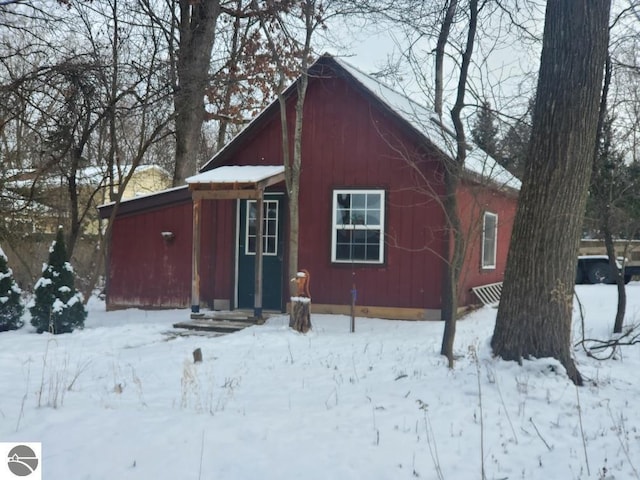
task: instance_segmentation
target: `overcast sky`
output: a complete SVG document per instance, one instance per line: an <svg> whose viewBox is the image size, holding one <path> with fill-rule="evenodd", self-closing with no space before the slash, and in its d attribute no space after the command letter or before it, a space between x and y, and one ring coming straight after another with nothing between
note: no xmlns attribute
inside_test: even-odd
<svg viewBox="0 0 640 480"><path fill-rule="evenodd" d="M514 29L504 16L496 15L491 25L485 22L486 30L492 32L490 36L479 32L473 58L478 62L471 71L469 90L465 101L471 105L476 104L476 97L487 98L495 108L518 115L524 111L533 92L540 53L540 44L521 34L522 30ZM326 36L317 39L316 47L319 52L328 52L339 56L366 73L378 72L385 69L389 63L400 63L397 77L387 77L382 79L391 86L408 94L413 99L428 107L432 107L433 55L429 54L435 46L434 39L424 39L413 43L413 48L425 58L421 72L424 78L418 78L406 62L401 61L409 43L406 34L397 27L392 29L385 25L369 22L364 27L351 20L348 26L341 21L333 21ZM453 61L448 60L446 64L445 79L447 83L449 107L453 101L458 71ZM534 33L541 36L543 23L544 8L543 4L529 14L541 16L536 23L530 15L525 18L526 26ZM475 109L469 106L465 113L470 116ZM454 53L450 48L449 53Z"/></svg>

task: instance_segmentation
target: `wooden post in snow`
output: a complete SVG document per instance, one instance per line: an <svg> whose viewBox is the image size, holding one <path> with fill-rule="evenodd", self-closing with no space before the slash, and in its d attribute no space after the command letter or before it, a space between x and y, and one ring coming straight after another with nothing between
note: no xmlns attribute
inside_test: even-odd
<svg viewBox="0 0 640 480"><path fill-rule="evenodd" d="M350 314L351 318L350 327L350 332L353 333L355 332L355 307L357 296L357 291L356 286L354 281L353 286L351 292L351 299Z"/></svg>
<svg viewBox="0 0 640 480"><path fill-rule="evenodd" d="M201 215L201 207L202 201L200 197L194 195L193 202L193 215L192 258L192 279L191 302L191 310L194 314L199 312L200 298L200 276L199 272L200 256L200 240L201 223L200 219Z"/></svg>
<svg viewBox="0 0 640 480"><path fill-rule="evenodd" d="M309 331L312 327L310 317L310 308L311 302L309 286L310 284L310 273L306 270L302 270L297 273L296 278L292 279L291 282L296 282L297 290L297 295L291 298L291 309L289 326L298 332L305 333Z"/></svg>
<svg viewBox="0 0 640 480"><path fill-rule="evenodd" d="M260 320L262 319L262 299L263 255L263 192L261 191L259 196L256 201L256 245L255 268L254 299L254 318Z"/></svg>

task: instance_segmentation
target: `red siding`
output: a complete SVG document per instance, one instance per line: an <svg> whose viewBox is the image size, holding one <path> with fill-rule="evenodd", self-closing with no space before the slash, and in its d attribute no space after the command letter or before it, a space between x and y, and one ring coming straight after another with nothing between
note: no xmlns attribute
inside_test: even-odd
<svg viewBox="0 0 640 480"><path fill-rule="evenodd" d="M113 227L109 267L109 278L107 288L107 308L116 308L126 306L152 307L189 307L191 284L191 271L192 207L189 202L148 212L117 218ZM175 238L171 241L165 241L160 233L163 232L175 232Z"/></svg>
<svg viewBox="0 0 640 480"><path fill-rule="evenodd" d="M323 77L310 80L304 112L303 153L300 196L300 233L299 266L312 272L311 293L316 304L349 304L353 282L358 289L358 305L439 309L441 305L442 256L446 240L443 213L437 197L442 191L439 175L440 163L416 151L416 142L409 131L400 127L397 119L359 92L347 80ZM110 299L113 304L149 306L188 306L190 302L191 272L191 205L187 204L117 219L113 240ZM385 260L383 265L331 264L332 191L339 188L380 188L386 191L386 233ZM203 209L201 299L211 303L214 298L234 299L236 209L234 201L204 202ZM468 303L466 293L470 286L496 281L502 278L515 201L498 193L484 191L478 197L467 187L460 190L461 212L465 228L476 225L481 208L469 207L477 203L499 213L498 268L494 271L480 271L478 238L472 241L463 275L463 303ZM241 145L231 152L225 163L243 165L276 165L282 162L279 114L275 113L271 119L254 128ZM176 238L172 244L166 245L159 234L163 230L176 231ZM290 138L293 142L293 104L289 101ZM417 159L420 163L420 176L408 163Z"/></svg>
<svg viewBox="0 0 640 480"><path fill-rule="evenodd" d="M211 306L214 299L225 299L233 302L234 297L235 247L235 201L228 200L215 202L211 201L204 202L203 206L209 217L203 217L201 253L202 257L201 276L202 281L201 290L202 299Z"/></svg>
<svg viewBox="0 0 640 480"><path fill-rule="evenodd" d="M312 221L313 229L301 228L299 265L312 273L314 303L348 304L353 281L358 289L358 305L426 308L440 308L442 266L439 255L443 248L443 235L439 227L444 219L441 210L429 194L416 194L417 183L412 177L409 161L415 160L414 143L397 125L393 119L371 105L367 98L359 94L344 80L332 79L310 84L308 96L314 100L309 102L305 111L305 131L314 141L304 143L300 206L303 220ZM381 265L331 264L332 193L335 188L383 188L386 192L386 230L385 263ZM424 167L430 179L437 162L430 162Z"/></svg>
<svg viewBox="0 0 640 480"><path fill-rule="evenodd" d="M414 143L388 115L373 107L365 97L357 93L345 80L324 78L310 83L305 104L303 139L303 161L300 195L300 234L299 267L308 269L312 275L312 293L315 303L348 304L354 279L358 290L358 303L362 305L427 308L440 307L442 265L439 256L443 249L442 211L430 193L415 193L420 182L414 180L406 156L416 155ZM331 249L332 191L337 188L381 188L386 190L386 222L387 243L384 265L348 265L331 263ZM278 116L236 152L230 163L241 164L279 164L281 160L280 123ZM434 177L430 170L437 167L437 162L423 160L428 179ZM295 117L290 106L290 120ZM399 151L409 152L402 156Z"/></svg>
<svg viewBox="0 0 640 480"><path fill-rule="evenodd" d="M459 209L463 227L463 231L468 239L465 262L460 281L460 300L462 306L480 302L472 293L470 289L476 286L499 282L503 280L512 228L516 210L517 201L514 195L463 183L458 192ZM497 213L498 217L498 226L496 262L496 269L483 269L481 264L483 212Z"/></svg>
<svg viewBox="0 0 640 480"><path fill-rule="evenodd" d="M183 203L127 216L118 217L114 225L110 256L107 301L108 308L133 307L160 308L189 307L191 303L192 203ZM235 213L233 201L218 202L203 202L202 210L201 255L201 302L212 307L214 298L233 300L234 241ZM164 230L175 233L174 240L166 241L161 234Z"/></svg>

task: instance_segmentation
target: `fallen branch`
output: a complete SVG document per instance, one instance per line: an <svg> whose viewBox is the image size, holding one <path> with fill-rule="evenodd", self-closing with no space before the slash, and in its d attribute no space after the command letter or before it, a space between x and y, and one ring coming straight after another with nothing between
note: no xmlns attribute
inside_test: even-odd
<svg viewBox="0 0 640 480"><path fill-rule="evenodd" d="M607 340L589 338L585 338L585 318L583 306L575 290L574 295L578 303L582 332L582 338L574 346L581 346L588 356L597 360L607 360L613 358L621 346L631 346L640 343L640 324L635 324L628 327L625 332L618 336ZM603 356L600 352L610 349L609 353Z"/></svg>
<svg viewBox="0 0 640 480"><path fill-rule="evenodd" d="M587 355L598 360L608 360L614 356L620 347L640 344L640 325L636 324L627 328L625 332L617 337L606 340L591 338L582 338L575 346L581 346ZM608 353L603 355L601 352L610 350Z"/></svg>
<svg viewBox="0 0 640 480"><path fill-rule="evenodd" d="M552 451L552 448L546 441L542 436L540 432L534 422L532 418L530 416L529 420L530 422L533 426L537 434L542 441L545 445L549 451Z"/></svg>

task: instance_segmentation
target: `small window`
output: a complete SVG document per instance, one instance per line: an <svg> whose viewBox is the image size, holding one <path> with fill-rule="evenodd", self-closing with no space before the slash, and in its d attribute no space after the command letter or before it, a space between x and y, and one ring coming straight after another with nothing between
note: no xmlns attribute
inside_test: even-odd
<svg viewBox="0 0 640 480"><path fill-rule="evenodd" d="M497 237L497 229L498 215L490 212L485 212L483 218L482 252L481 254L482 258L482 269L496 269Z"/></svg>
<svg viewBox="0 0 640 480"><path fill-rule="evenodd" d="M278 235L278 200L263 200L263 230L262 234L263 240L263 255L268 256L273 256L277 255ZM257 231L256 227L257 219L257 204L255 200L251 200L247 202L245 255L256 255L256 239Z"/></svg>
<svg viewBox="0 0 640 480"><path fill-rule="evenodd" d="M332 251L332 262L341 263L383 263L384 253L384 190L335 190L333 194Z"/></svg>

